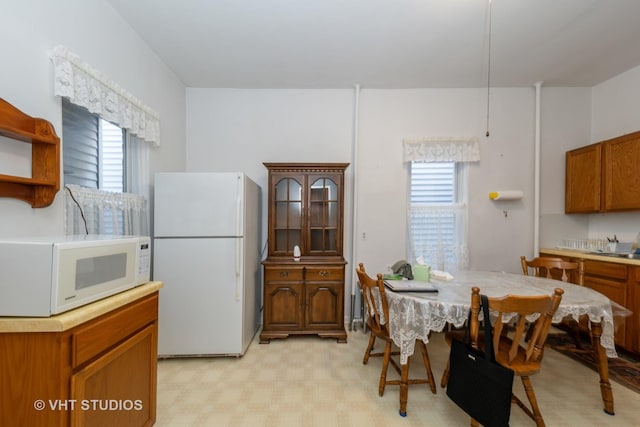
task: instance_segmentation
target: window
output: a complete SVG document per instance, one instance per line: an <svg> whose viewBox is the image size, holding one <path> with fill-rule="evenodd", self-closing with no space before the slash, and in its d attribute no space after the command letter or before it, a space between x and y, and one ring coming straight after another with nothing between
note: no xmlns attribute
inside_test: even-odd
<svg viewBox="0 0 640 427"><path fill-rule="evenodd" d="M85 187L115 192L126 192L124 179L125 163L124 153L125 145L125 133L123 129L91 113L84 108L73 104L63 98L63 158L64 180L65 184L74 184Z"/></svg>
<svg viewBox="0 0 640 427"><path fill-rule="evenodd" d="M148 144L160 145L160 122L158 113L119 86L112 80L63 46L56 46L52 51L53 67L54 94L62 98L63 133L62 137L65 191L66 234L116 234L147 235L148 214L146 205L149 191Z"/></svg>
<svg viewBox="0 0 640 427"><path fill-rule="evenodd" d="M100 118L83 107L78 106L63 98L62 103L63 129L63 159L64 181L67 193L66 218L67 234L147 234L146 225L146 201L143 196L128 193L139 189L134 188L135 174L147 172L135 167L141 156L146 155L146 144L116 125Z"/></svg>
<svg viewBox="0 0 640 427"><path fill-rule="evenodd" d="M448 162L427 162L411 161L410 166L410 197L408 221L409 225L409 252L414 260L422 258L426 264L437 270L453 271L467 267L466 216L465 190L466 186L466 163Z"/></svg>

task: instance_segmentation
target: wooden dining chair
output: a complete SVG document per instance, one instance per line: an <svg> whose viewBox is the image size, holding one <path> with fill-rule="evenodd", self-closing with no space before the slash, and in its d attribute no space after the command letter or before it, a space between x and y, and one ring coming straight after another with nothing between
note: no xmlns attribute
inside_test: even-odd
<svg viewBox="0 0 640 427"><path fill-rule="evenodd" d="M582 273L579 263L567 261L561 258L549 257L536 257L527 261L525 256L521 256L520 259L523 274L528 276L530 272L537 277L542 277L559 280L570 283L571 275L574 275L574 283L582 285ZM580 324L587 325L587 317L583 315L578 322L570 316L563 319L562 324L574 341L575 344L578 349L583 349L581 341L581 329Z"/></svg>
<svg viewBox="0 0 640 427"><path fill-rule="evenodd" d="M497 315L493 328L493 344L496 362L513 370L515 376L520 376L529 403L529 407L514 394L512 396L512 403L516 403L525 413L535 421L537 426L545 426L544 421L538 405L537 400L530 377L540 371L545 342L551 325L552 319L560 304L564 291L557 287L551 295L530 296L508 295L501 297L488 297L492 320ZM481 302L479 287L473 287L471 298L471 312L469 328L469 334L472 346L483 349L485 340L481 339L479 314ZM450 344L452 339L464 339L464 331L457 330L445 333L445 338ZM516 319L515 328L507 334L503 334L502 330L510 319ZM441 382L442 387L446 387L449 376L449 364L447 363ZM523 337L527 334L528 328L533 328L530 339L526 342ZM533 315L539 315L537 322L530 322L526 319ZM472 419L471 426L478 426L477 422Z"/></svg>
<svg viewBox="0 0 640 427"><path fill-rule="evenodd" d="M387 373L390 363L396 372L401 375L400 363L391 357L399 355L399 351L392 351L395 346L391 338L388 325L389 311L382 274L378 273L376 279L371 278L365 271L363 263L360 263L356 270L366 309L366 322L370 332L369 341L363 359L363 364L367 364L370 357L382 357L383 363L379 383L378 395L383 396L386 385L401 385L400 379L394 380L387 379ZM420 347L427 378L410 378L407 384L429 384L432 393L436 394L436 387L426 346L422 340L417 339L416 344ZM384 341L384 352L374 352L376 337ZM407 364L407 373L409 366L409 358Z"/></svg>
<svg viewBox="0 0 640 427"><path fill-rule="evenodd" d="M579 263L566 261L561 258L541 257L536 257L527 261L525 256L520 256L522 271L524 275L530 275L530 269L534 276L561 280L565 282L569 282L572 274L579 274ZM581 284L577 276L575 280L576 284Z"/></svg>

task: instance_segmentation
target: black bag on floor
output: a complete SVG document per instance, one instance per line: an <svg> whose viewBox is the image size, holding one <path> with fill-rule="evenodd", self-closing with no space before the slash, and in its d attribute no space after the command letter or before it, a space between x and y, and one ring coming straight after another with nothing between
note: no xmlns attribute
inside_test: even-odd
<svg viewBox="0 0 640 427"><path fill-rule="evenodd" d="M514 374L513 370L504 367L496 362L492 346L492 330L489 318L488 301L486 295L481 295L484 318L484 330L485 352L472 348L469 342L469 321L467 324L465 334L465 342L453 339L451 344L450 357L450 373L446 393L459 407L485 427L496 426L508 426L510 416L513 380Z"/></svg>

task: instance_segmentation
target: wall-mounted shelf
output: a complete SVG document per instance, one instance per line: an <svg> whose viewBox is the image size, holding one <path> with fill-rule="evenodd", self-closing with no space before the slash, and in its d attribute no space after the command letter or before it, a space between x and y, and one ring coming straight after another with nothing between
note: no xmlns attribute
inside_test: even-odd
<svg viewBox="0 0 640 427"><path fill-rule="evenodd" d="M34 209L48 206L52 203L60 185L60 141L52 124L44 119L30 117L0 97L0 135L12 139L32 144L31 178L0 174L0 197L10 197L22 200L30 204Z"/></svg>

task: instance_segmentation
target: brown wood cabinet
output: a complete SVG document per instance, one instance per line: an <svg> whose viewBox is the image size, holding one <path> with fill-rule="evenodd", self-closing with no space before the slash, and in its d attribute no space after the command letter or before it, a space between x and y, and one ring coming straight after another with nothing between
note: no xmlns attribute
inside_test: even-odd
<svg viewBox="0 0 640 427"><path fill-rule="evenodd" d="M628 307L627 298L627 289L628 269L627 265L608 262L597 261L586 259L582 261L583 263L583 285L593 289L601 293L606 296L611 300L625 307ZM615 339L616 345L627 348L626 326L623 320L617 327L615 334Z"/></svg>
<svg viewBox="0 0 640 427"><path fill-rule="evenodd" d="M344 306L345 262L343 254L344 190L344 172L348 163L264 163L269 172L268 221L268 257L263 261L264 271L264 296L263 326L260 336L260 343L266 343L275 338L286 338L292 335L313 335L335 338L340 342L346 342L346 332L344 326ZM300 260L294 260L294 246L300 249Z"/></svg>
<svg viewBox="0 0 640 427"><path fill-rule="evenodd" d="M150 426L154 424L156 416L158 291L148 295L66 330L42 332L32 331L0 333L0 385L3 395L0 405L2 420L6 425L53 426Z"/></svg>
<svg viewBox="0 0 640 427"><path fill-rule="evenodd" d="M604 199L602 207L604 211L617 211L636 210L640 209L640 175L639 171L640 159L640 132L636 132L603 142L603 193Z"/></svg>
<svg viewBox="0 0 640 427"><path fill-rule="evenodd" d="M566 152L565 209L565 213L587 213L640 210L640 176L637 171L640 163L640 131Z"/></svg>
<svg viewBox="0 0 640 427"><path fill-rule="evenodd" d="M640 266L585 258L578 256L559 256L565 260L579 263L582 274L580 279L576 273L571 275L570 282L578 284L581 279L582 284L599 292L606 296L611 300L630 310L632 314L628 318L616 318L615 344L620 347L635 353L640 353L640 340L638 336L640 332ZM541 251L540 256L559 257L558 253L546 253ZM582 325L585 330L586 325Z"/></svg>
<svg viewBox="0 0 640 427"><path fill-rule="evenodd" d="M601 144L594 144L566 152L566 172L565 195L565 213L578 213L599 212L601 204L601 196L602 148Z"/></svg>
<svg viewBox="0 0 640 427"><path fill-rule="evenodd" d="M627 299L628 307L632 312L632 316L626 321L627 329L625 348L640 354L640 272L640 267L634 267L629 267L629 276L627 292Z"/></svg>

